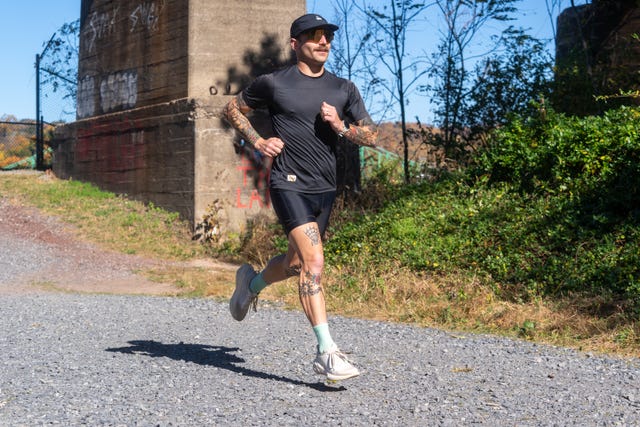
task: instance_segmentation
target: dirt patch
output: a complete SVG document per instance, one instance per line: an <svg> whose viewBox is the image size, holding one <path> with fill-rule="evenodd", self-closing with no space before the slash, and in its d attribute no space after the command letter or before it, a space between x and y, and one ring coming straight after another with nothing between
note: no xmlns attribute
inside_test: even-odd
<svg viewBox="0 0 640 427"><path fill-rule="evenodd" d="M5 241L16 241L17 247L29 249L33 248L48 254L47 259L28 259L28 265L19 266L21 273L13 277L9 283L0 284L0 293L14 293L56 291L94 293L161 295L176 295L182 292L180 288L169 283L160 283L147 279L140 272L167 267L167 261L113 252L78 238L73 228L54 217L42 214L36 209L25 206L15 201L0 197L0 233ZM169 264L194 266L213 270L230 271L234 266L207 260L198 260L186 264L170 262ZM10 251L11 244L6 246L1 250Z"/></svg>

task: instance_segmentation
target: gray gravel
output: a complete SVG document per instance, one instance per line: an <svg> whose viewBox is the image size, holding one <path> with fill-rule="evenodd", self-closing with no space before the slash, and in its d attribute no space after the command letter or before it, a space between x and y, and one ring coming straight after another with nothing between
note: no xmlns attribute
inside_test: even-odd
<svg viewBox="0 0 640 427"><path fill-rule="evenodd" d="M489 336L459 335L431 329L334 317L331 324L334 337L364 371L360 377L327 387L312 371L314 338L302 314L264 306L241 323L230 320L226 304L206 299L60 294L0 295L2 368L0 372L0 425L273 425L519 425L640 425L640 362L589 356L574 351Z"/></svg>
<svg viewBox="0 0 640 427"><path fill-rule="evenodd" d="M30 274L34 269L35 264L40 269L46 268L55 264L55 253L52 247L48 245L17 239L13 236L8 234L0 234L0 286L10 286L13 280L24 275Z"/></svg>

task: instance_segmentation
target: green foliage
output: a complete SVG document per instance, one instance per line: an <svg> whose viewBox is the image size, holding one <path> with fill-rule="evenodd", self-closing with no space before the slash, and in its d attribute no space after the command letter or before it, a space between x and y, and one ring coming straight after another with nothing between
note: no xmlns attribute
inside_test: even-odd
<svg viewBox="0 0 640 427"><path fill-rule="evenodd" d="M532 100L546 98L550 92L553 62L543 42L528 35L523 31L510 28L501 37L501 49L496 53L482 60L475 68L474 79L468 100L463 108L462 123L471 130L470 139L474 140L478 133L483 133L490 129L508 122L510 116L514 114L529 115L532 111Z"/></svg>
<svg viewBox="0 0 640 427"><path fill-rule="evenodd" d="M537 117L525 120L516 118L508 125L496 131L492 142L480 157L481 171L488 174L493 182L501 181L515 184L520 191L542 194L563 194L566 199L572 201L587 200L598 209L607 210L620 208L619 214L624 216L631 210L638 208L638 160L640 153L640 109L623 107L616 110L610 110L601 117L580 118L563 116L552 111L540 111Z"/></svg>
<svg viewBox="0 0 640 427"><path fill-rule="evenodd" d="M640 109L622 108L608 113L602 117L570 118L548 111L530 119L517 118L495 133L491 144L482 154L475 169L462 175L443 177L439 181L398 189L393 200L377 211L361 216L358 220L339 227L327 244L327 258L330 263L367 269L382 269L398 264L433 274L466 271L484 279L501 297L518 301L527 301L541 296L573 292L627 299L640 304L640 165Z"/></svg>
<svg viewBox="0 0 640 427"><path fill-rule="evenodd" d="M531 228L540 233L538 240L545 250L547 259L537 280L553 281L555 290L575 290L606 291L640 298L638 291L640 256L637 243L640 214L640 109L624 107L616 110L611 110L600 117L566 117L549 111L529 120L518 119L496 132L494 141L482 155L480 172L487 174L491 182L505 182L533 205L537 204L540 208L539 216L531 221Z"/></svg>

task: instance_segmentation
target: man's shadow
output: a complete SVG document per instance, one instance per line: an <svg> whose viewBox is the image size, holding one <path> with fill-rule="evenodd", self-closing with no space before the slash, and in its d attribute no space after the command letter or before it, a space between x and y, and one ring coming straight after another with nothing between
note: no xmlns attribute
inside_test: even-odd
<svg viewBox="0 0 640 427"><path fill-rule="evenodd" d="M166 344L155 341L134 340L128 342L129 347L109 348L105 351L121 353L144 355L151 357L166 357L172 359L194 363L205 366L211 366L231 371L245 376L269 380L279 381L296 385L306 386L316 390L325 392L342 391L347 390L343 386L337 387L330 387L321 382L315 383L309 383L281 376L253 370L237 365L246 362L242 358L232 354L240 349L234 348L197 344L186 344L181 342L177 344Z"/></svg>

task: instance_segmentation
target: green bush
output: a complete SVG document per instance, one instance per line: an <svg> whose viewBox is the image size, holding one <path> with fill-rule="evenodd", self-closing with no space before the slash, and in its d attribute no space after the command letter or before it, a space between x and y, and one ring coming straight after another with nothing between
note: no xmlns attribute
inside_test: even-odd
<svg viewBox="0 0 640 427"><path fill-rule="evenodd" d="M480 157L480 173L485 173L491 183L505 182L521 195L526 194L533 201L546 204L543 214L531 223L532 232L539 231L541 247L546 248L550 258L540 270L540 279L554 283L554 289L602 291L637 298L639 277L638 224L640 217L640 112L639 108L624 107L606 112L603 116L582 118L568 117L550 112L528 120L517 119L495 133L493 141Z"/></svg>
<svg viewBox="0 0 640 427"><path fill-rule="evenodd" d="M640 110L632 108L621 108L599 117L579 118L567 117L550 112L531 119L517 118L495 133L489 147L481 153L476 169L464 175L444 177L437 182L397 188L393 198L384 206L336 229L327 244L327 258L330 263L370 270L390 267L396 263L417 271L440 273L467 271L486 280L504 298L524 300L539 296L573 292L628 299L640 306L640 207L638 187L640 180Z"/></svg>
<svg viewBox="0 0 640 427"><path fill-rule="evenodd" d="M621 208L623 216L638 208L638 190L640 171L640 112L639 108L623 107L616 110L611 110L600 117L568 117L550 112L526 120L518 118L494 133L492 141L480 156L480 171L489 175L493 182L502 181L516 185L520 191L551 195L562 194L573 200L581 198L601 205L613 203L613 208Z"/></svg>

